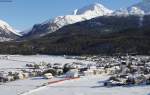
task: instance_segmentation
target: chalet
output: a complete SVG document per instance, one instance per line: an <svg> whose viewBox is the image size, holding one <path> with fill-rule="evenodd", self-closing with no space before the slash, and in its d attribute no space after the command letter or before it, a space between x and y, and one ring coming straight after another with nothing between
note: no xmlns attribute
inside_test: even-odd
<svg viewBox="0 0 150 95"><path fill-rule="evenodd" d="M66 73L66 77L69 78L74 78L79 77L78 70L76 69L72 69Z"/></svg>
<svg viewBox="0 0 150 95"><path fill-rule="evenodd" d="M45 75L44 73L44 78L49 79L53 78L53 75L50 73L46 73Z"/></svg>

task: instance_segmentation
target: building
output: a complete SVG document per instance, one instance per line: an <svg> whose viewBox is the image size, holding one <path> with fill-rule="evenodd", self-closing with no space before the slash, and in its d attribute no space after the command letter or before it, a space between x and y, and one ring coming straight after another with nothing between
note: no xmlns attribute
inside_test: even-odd
<svg viewBox="0 0 150 95"><path fill-rule="evenodd" d="M66 77L69 78L74 78L79 77L78 70L77 69L73 69L71 70L66 73Z"/></svg>

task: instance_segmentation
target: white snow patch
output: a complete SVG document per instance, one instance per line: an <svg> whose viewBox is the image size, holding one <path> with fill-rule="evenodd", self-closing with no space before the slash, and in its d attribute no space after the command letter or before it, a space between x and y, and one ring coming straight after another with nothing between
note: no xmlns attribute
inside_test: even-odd
<svg viewBox="0 0 150 95"><path fill-rule="evenodd" d="M108 88L103 86L103 81L104 81L109 77L104 75L102 77L102 75L100 76L88 76L75 80L73 80L67 81L61 84L50 85L43 89L33 93L27 94L28 95L148 95L150 92L150 86L146 86L124 87L116 87Z"/></svg>

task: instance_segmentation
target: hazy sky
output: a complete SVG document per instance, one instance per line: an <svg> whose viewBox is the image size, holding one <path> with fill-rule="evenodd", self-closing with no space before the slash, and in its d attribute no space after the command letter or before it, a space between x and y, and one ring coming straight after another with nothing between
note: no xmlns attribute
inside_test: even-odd
<svg viewBox="0 0 150 95"><path fill-rule="evenodd" d="M67 14L72 13L73 10L78 8L82 8L83 6L88 5L94 3L100 3L111 9L116 10L114 9L124 8L140 1L142 0L12 0L12 2L0 2L0 19L5 21L7 22L15 28L19 30L22 30L27 29L33 26L34 24L39 23L52 18L56 16L63 15Z"/></svg>

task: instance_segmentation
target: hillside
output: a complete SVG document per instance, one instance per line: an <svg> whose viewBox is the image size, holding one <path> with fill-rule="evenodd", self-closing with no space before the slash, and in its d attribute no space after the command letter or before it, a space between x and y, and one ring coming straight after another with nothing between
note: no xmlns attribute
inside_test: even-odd
<svg viewBox="0 0 150 95"><path fill-rule="evenodd" d="M150 16L147 16L149 15L143 17L139 16L135 16L131 15L133 16L106 16L100 17L90 20L66 26L53 33L51 33L41 38L37 39L20 42L12 42L0 43L0 53L19 54L58 54L62 55L65 54L72 55L93 54L105 54L109 55L116 54L124 54L128 53L145 54L150 54L150 49L149 51L150 45L150 27L149 29L150 21Z"/></svg>
<svg viewBox="0 0 150 95"><path fill-rule="evenodd" d="M95 4L88 5L82 8L74 10L73 14L69 14L64 16L58 16L52 19L51 19L39 24L35 24L32 29L31 29L21 37L21 39L26 40L30 39L39 38L48 34L54 32L59 29L63 27L64 26L72 24L79 22L84 21L97 17L107 15L113 12L109 9L102 5L98 3L93 3Z"/></svg>
<svg viewBox="0 0 150 95"><path fill-rule="evenodd" d="M15 40L16 39L20 37L21 36L17 31L17 29L16 31L13 27L12 29L12 26L11 26L6 22L2 20L0 20L0 42L9 41Z"/></svg>

